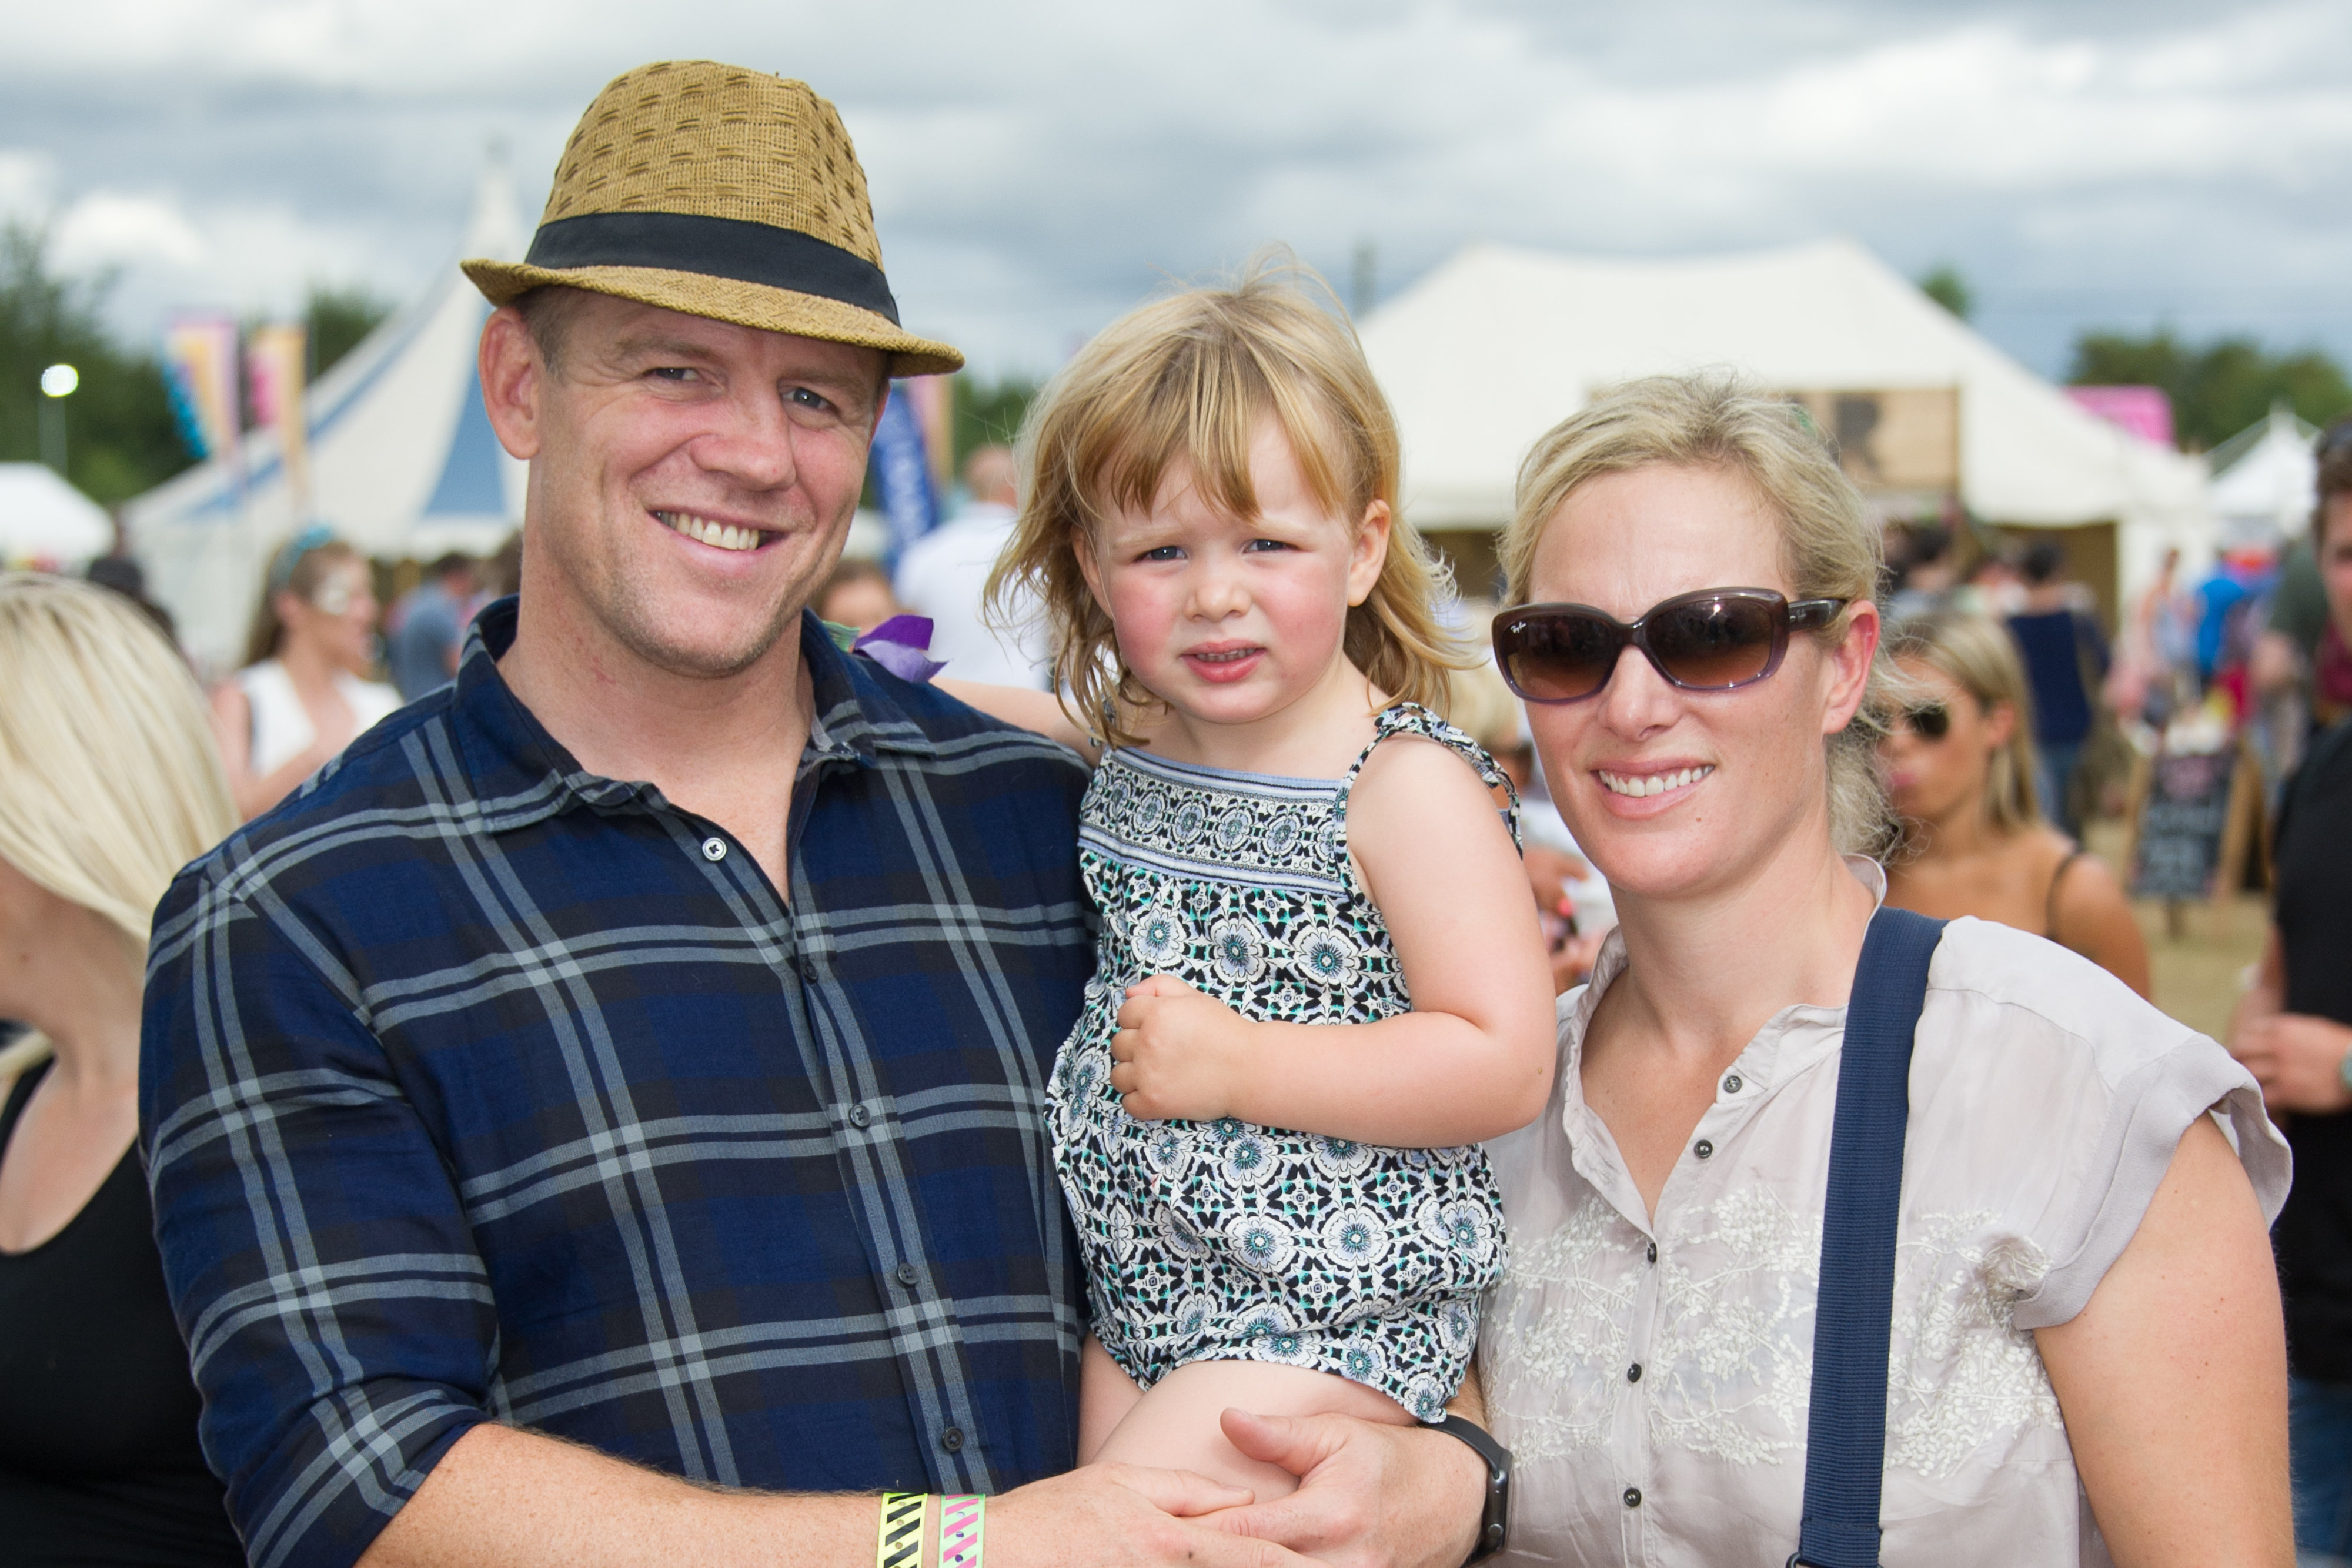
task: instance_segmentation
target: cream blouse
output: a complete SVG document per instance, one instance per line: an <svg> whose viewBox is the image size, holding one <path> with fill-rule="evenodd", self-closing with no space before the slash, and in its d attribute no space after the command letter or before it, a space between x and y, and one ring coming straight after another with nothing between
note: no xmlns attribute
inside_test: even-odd
<svg viewBox="0 0 2352 1568"><path fill-rule="evenodd" d="M1551 1104L1533 1125L1488 1145L1510 1223L1510 1264L1483 1318L1479 1367L1493 1430L1517 1459L1509 1563L1781 1564L1795 1548L1801 1503L1816 1285L1843 1009L1793 1006L1772 1017L1729 1069L1663 1189L1654 1225L1609 1132L1580 1094L1581 1039L1601 998L1626 967L1622 934L1611 935L1590 984L1559 998L1560 1066ZM1949 925L1934 956L1912 1066L1891 1349L1882 1559L1888 1566L2109 1563L2084 1501L2054 1395L2030 1331L2073 1319L2131 1238L2189 1124L2210 1107L2240 1152L2267 1220L2286 1195L2290 1157L2250 1075L2211 1040L2163 1015L2090 962L2041 937L1971 918ZM1853 860L1854 874L1884 897L1879 867Z"/></svg>

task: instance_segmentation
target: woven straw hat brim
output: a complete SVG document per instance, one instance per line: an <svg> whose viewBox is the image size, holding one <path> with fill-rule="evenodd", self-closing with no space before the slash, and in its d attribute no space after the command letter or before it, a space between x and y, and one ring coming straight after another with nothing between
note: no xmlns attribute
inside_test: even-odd
<svg viewBox="0 0 2352 1568"><path fill-rule="evenodd" d="M894 377L947 374L963 368L963 356L953 347L908 333L884 316L838 300L736 279L657 268L618 266L549 268L519 262L469 259L461 263L462 270L493 305L505 306L528 290L546 285L575 287L740 326L879 350L888 356L888 371Z"/></svg>

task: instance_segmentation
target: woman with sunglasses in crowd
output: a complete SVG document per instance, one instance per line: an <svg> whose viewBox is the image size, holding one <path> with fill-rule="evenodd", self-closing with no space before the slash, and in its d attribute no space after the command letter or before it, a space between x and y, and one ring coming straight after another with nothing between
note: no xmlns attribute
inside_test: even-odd
<svg viewBox="0 0 2352 1568"><path fill-rule="evenodd" d="M1688 1565L1788 1560L1807 1511L1809 1427L1829 1164L1850 992L1882 897L1889 820L1874 760L1886 701L1875 604L1880 538L1835 461L1793 406L1719 378L1660 378L1613 390L1537 442L1503 551L1514 605L1495 618L1497 662L1522 697L1556 800L1587 857L1610 880L1620 918L1588 984L1560 998L1559 1073L1546 1114L1490 1147L1511 1228L1510 1260L1483 1321L1480 1369L1494 1432L1517 1456L1509 1562ZM1888 1340L1855 1361L1886 1370L1883 1462L1845 1475L1864 1517L1832 1561L1905 1563L2289 1563L2284 1334L2264 1228L2284 1196L2289 1163L2251 1077L2211 1041L2159 1014L2108 973L2062 947L1997 924L1959 918L1931 937L1910 1055L1885 1082L1907 1120L1894 1213ZM1835 1365L1848 1338L1833 1314L1823 1338ZM1837 1313L1863 1312L1862 1292L1839 1293Z"/></svg>
<svg viewBox="0 0 2352 1568"><path fill-rule="evenodd" d="M378 606L366 559L322 528L313 527L294 537L272 557L249 635L246 666L215 691L212 703L215 727L240 818L250 820L273 807L359 736L402 706L396 689L376 679Z"/></svg>
<svg viewBox="0 0 2352 1568"><path fill-rule="evenodd" d="M1946 611L1897 623L1886 637L1907 699L1880 747L1892 802L1900 819L1900 840L1886 863L1887 904L1938 918L1972 915L2039 934L2089 957L2144 998L2151 994L2147 945L2121 888L2107 868L2043 821L2037 800L2037 772L2024 673L2015 645L2002 626L1983 617Z"/></svg>

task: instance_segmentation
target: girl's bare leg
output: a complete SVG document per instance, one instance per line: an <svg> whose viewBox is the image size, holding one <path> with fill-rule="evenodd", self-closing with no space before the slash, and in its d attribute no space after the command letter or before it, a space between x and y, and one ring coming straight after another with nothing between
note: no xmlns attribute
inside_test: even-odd
<svg viewBox="0 0 2352 1568"><path fill-rule="evenodd" d="M1082 1353L1077 1459L1081 1465L1094 1462L1108 1437L1144 1396L1144 1392L1118 1364L1091 1333L1085 1339Z"/></svg>
<svg viewBox="0 0 2352 1568"><path fill-rule="evenodd" d="M1413 1425L1412 1416L1391 1397L1331 1374L1295 1367L1252 1362L1192 1362L1176 1369L1141 1395L1091 1458L1188 1470L1253 1491L1260 1503L1288 1495L1297 1486L1297 1478L1276 1466L1246 1458L1224 1437L1219 1418L1225 1408L1235 1407L1264 1415L1296 1416L1341 1414L1396 1425ZM1082 1396L1082 1459L1086 1427Z"/></svg>

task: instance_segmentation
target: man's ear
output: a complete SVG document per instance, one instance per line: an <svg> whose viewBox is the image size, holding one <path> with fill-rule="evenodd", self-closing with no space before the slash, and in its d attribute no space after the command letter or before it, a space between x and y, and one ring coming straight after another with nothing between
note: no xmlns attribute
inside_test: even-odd
<svg viewBox="0 0 2352 1568"><path fill-rule="evenodd" d="M1389 502L1375 499L1368 507L1356 529L1352 545L1348 586L1349 606L1354 607L1364 603L1381 576L1391 536L1392 516Z"/></svg>
<svg viewBox="0 0 2352 1568"><path fill-rule="evenodd" d="M478 368L486 411L501 445L515 458L528 461L541 449L542 402L551 375L520 313L509 306L494 311L484 326L478 350Z"/></svg>

